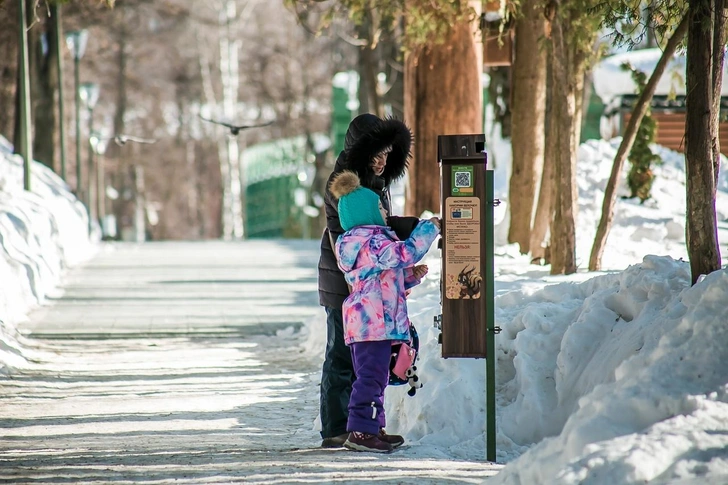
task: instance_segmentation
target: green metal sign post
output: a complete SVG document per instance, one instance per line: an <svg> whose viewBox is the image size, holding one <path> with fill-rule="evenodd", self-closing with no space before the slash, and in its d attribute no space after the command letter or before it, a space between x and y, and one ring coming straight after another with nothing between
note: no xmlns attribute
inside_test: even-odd
<svg viewBox="0 0 728 485"><path fill-rule="evenodd" d="M494 207L499 202L494 199L493 170L488 170L484 134L467 135L444 135L438 137L438 159L440 164L442 232L441 245L441 293L442 313L435 323L441 328L442 358L486 358L486 460L495 462L496 458L495 437L495 337L497 330L494 323L494 226L493 221Z"/></svg>
<svg viewBox="0 0 728 485"><path fill-rule="evenodd" d="M496 462L496 410L495 387L495 339L501 328L495 326L495 290L494 267L494 208L501 202L494 198L494 173L492 169L487 167L487 155L486 153L485 187L486 193L485 244L486 248L485 275L485 299L490 303L486 308L487 342L486 373L486 460Z"/></svg>

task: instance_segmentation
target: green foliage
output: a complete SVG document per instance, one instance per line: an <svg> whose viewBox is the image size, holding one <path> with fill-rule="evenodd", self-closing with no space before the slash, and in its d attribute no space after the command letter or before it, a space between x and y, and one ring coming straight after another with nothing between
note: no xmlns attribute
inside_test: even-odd
<svg viewBox="0 0 728 485"><path fill-rule="evenodd" d="M601 57L602 50L596 47L602 18L593 9L597 0L574 0L560 3L555 0L542 0L544 4L546 19L552 19L551 26L561 29L565 45L560 47L561 52L567 53L565 58L567 63L571 64L571 75L580 76ZM549 34L547 46L551 47L551 38L554 34ZM561 82L574 82L565 79Z"/></svg>
<svg viewBox="0 0 728 485"><path fill-rule="evenodd" d="M641 204L651 197L651 189L654 179L654 174L651 169L653 164L662 162L661 158L652 152L650 145L654 142L657 125L656 121L651 116L651 110L649 106L637 130L635 141L628 157L631 166L628 176L628 183L631 193L629 198L639 197ZM638 88L638 93L642 93L647 83L647 74L634 68L626 62L622 68L631 72L632 77Z"/></svg>
<svg viewBox="0 0 728 485"><path fill-rule="evenodd" d="M594 47L595 33L599 30L602 19L593 9L597 0L573 0L562 4L559 8L557 14L566 19L566 23L569 27L568 36L573 47L575 47L577 52L587 53L592 52Z"/></svg>
<svg viewBox="0 0 728 485"><path fill-rule="evenodd" d="M467 3L454 0L450 0L438 2L431 2L424 0L412 1L406 13L406 24L404 45L409 48L431 44L437 44L445 41L453 25L468 21L474 21L476 13Z"/></svg>
<svg viewBox="0 0 728 485"><path fill-rule="evenodd" d="M674 29L680 21L687 7L687 0L651 0L647 3L643 0L607 0L598 2L591 10L603 19L602 26L611 30L612 46L626 46L631 49L642 43L650 32L654 35L660 45L664 45Z"/></svg>
<svg viewBox="0 0 728 485"><path fill-rule="evenodd" d="M296 11L302 20L306 20L311 12L318 12L318 23L313 29L319 31L330 26L335 18L345 17L358 25L369 19L373 19L378 23L374 27L391 32L404 19L405 26L403 43L406 49L444 42L452 26L466 20L475 21L476 13L465 0L410 0L406 5L404 0L284 0L285 4ZM632 47L643 41L648 31L652 31L659 41L665 41L680 20L686 8L686 0L577 0L557 2L553 0L542 0L541 8L547 17L550 8L568 20L571 43L578 51L587 52L593 49L594 35L600 28L611 29L612 44ZM521 0L506 0L506 21L521 15Z"/></svg>
<svg viewBox="0 0 728 485"><path fill-rule="evenodd" d="M445 42L452 26L462 21L475 19L475 11L469 6L467 1L455 0L416 0L408 1L406 7L404 0L342 0L323 3L315 0L283 0L286 6L295 10L303 23L313 16L318 18L315 26L311 29L319 32L331 26L335 18L345 17L358 25L370 20L376 25L372 27L393 33L402 20L405 20L403 44L406 49Z"/></svg>

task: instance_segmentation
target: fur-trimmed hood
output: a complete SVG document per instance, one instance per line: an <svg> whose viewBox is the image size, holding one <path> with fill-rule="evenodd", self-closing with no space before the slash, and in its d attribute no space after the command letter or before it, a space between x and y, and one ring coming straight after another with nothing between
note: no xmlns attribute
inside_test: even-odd
<svg viewBox="0 0 728 485"><path fill-rule="evenodd" d="M412 134L404 122L394 118L381 119L374 115L368 113L357 116L350 124L346 134L343 161L344 168L356 172L364 186L372 186L372 180L375 176L370 166L372 159L377 154L391 145L392 149L388 156L385 170L381 176L384 180L384 185L388 186L403 176L407 168L411 154Z"/></svg>

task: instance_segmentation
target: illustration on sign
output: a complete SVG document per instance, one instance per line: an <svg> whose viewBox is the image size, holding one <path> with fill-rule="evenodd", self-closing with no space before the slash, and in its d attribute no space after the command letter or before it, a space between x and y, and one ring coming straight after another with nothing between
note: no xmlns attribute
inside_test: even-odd
<svg viewBox="0 0 728 485"><path fill-rule="evenodd" d="M480 297L480 291L482 282L482 278L480 274L476 269L475 266L463 268L458 275L458 283L460 287L460 292L459 297L462 299L474 299Z"/></svg>
<svg viewBox="0 0 728 485"><path fill-rule="evenodd" d="M452 166L451 181L452 179L451 195L456 196L467 196L469 197L474 195L474 182L473 178L474 170L474 166Z"/></svg>
<svg viewBox="0 0 728 485"><path fill-rule="evenodd" d="M480 199L476 197L450 197L445 200L445 222L447 229L444 242L445 270L445 297L449 299L479 299L482 285L482 277L480 273L481 262Z"/></svg>

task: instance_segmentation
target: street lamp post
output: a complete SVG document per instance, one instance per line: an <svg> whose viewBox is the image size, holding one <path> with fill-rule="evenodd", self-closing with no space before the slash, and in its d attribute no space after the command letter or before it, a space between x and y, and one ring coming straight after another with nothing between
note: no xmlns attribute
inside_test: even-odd
<svg viewBox="0 0 728 485"><path fill-rule="evenodd" d="M51 3L50 8L55 24L55 43L56 69L58 77L58 101L59 123L60 152L61 170L61 178L67 182L66 159L66 145L65 116L63 78L63 60L61 43L62 31L62 8L60 4L55 3Z"/></svg>
<svg viewBox="0 0 728 485"><path fill-rule="evenodd" d="M89 33L85 30L74 31L68 32L66 36L67 47L71 50L74 61L75 104L76 153L76 196L81 198L82 182L81 157L80 120L80 108L81 100L79 80L79 63L84 54Z"/></svg>
<svg viewBox="0 0 728 485"><path fill-rule="evenodd" d="M104 156L107 146L107 139L102 137L99 133L94 133L90 138L90 144L96 156L95 172L96 176L96 213L101 229L102 239L106 235L105 226L105 201L106 197L105 186L105 176L103 154Z"/></svg>
<svg viewBox="0 0 728 485"><path fill-rule="evenodd" d="M29 80L29 71L27 29L26 9L25 0L18 0L19 19L20 70L19 85L20 113L20 147L15 149L24 158L24 189L30 191L30 186L31 165L33 158L31 136L30 93Z"/></svg>
<svg viewBox="0 0 728 485"><path fill-rule="evenodd" d="M89 234L91 234L93 217L92 218L93 206L93 191L94 179L93 175L94 167L94 150L92 141L93 127L93 112L99 96L99 86L95 83L84 83L80 85L79 93L81 99L88 112L88 124L89 142L87 172L87 177L86 204L89 216Z"/></svg>

